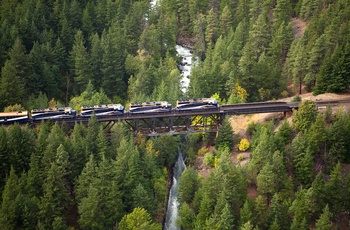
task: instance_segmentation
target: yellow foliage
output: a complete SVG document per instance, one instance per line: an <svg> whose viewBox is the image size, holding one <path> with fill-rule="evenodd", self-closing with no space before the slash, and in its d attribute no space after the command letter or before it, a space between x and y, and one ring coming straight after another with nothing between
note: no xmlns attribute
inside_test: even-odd
<svg viewBox="0 0 350 230"><path fill-rule="evenodd" d="M20 105L22 104L14 104L16 105L11 105L4 108L4 112L17 112L22 111L25 109Z"/></svg>
<svg viewBox="0 0 350 230"><path fill-rule="evenodd" d="M246 100L249 95L245 89L239 85L238 80L235 85L235 89L232 92L232 94L236 96L242 100L242 101L246 101Z"/></svg>
<svg viewBox="0 0 350 230"><path fill-rule="evenodd" d="M239 150L242 151L246 151L250 146L250 145L249 141L245 138L243 138L240 142L239 146Z"/></svg>
<svg viewBox="0 0 350 230"><path fill-rule="evenodd" d="M48 107L51 108L57 108L57 100L56 102L54 98L52 98L48 103Z"/></svg>
<svg viewBox="0 0 350 230"><path fill-rule="evenodd" d="M204 147L200 149L199 148L197 155L205 155L207 152L206 148Z"/></svg>

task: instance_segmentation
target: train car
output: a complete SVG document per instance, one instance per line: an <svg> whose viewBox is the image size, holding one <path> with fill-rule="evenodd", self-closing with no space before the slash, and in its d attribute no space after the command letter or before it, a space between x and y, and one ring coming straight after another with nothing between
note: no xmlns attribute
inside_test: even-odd
<svg viewBox="0 0 350 230"><path fill-rule="evenodd" d="M216 109L220 106L219 105L216 99L212 98L200 98L198 99L182 100L178 100L175 109L178 111L199 110L214 109Z"/></svg>
<svg viewBox="0 0 350 230"><path fill-rule="evenodd" d="M17 112L1 112L0 115L0 124L9 123L16 123L14 122L20 123L24 123L28 122L29 118L29 114L28 111L19 111Z"/></svg>
<svg viewBox="0 0 350 230"><path fill-rule="evenodd" d="M151 102L135 103L131 103L130 105L129 114L151 113L154 112L171 112L172 108L172 105L166 101L160 101L156 102Z"/></svg>
<svg viewBox="0 0 350 230"><path fill-rule="evenodd" d="M31 119L34 120L38 120L55 119L59 119L72 118L76 117L76 110L74 110L70 107L63 107L61 108L51 108L39 109L35 109L31 110Z"/></svg>
<svg viewBox="0 0 350 230"><path fill-rule="evenodd" d="M124 114L124 106L120 104L108 104L106 105L101 105L89 106L85 106L81 107L81 111L79 116L84 117L90 117L94 114L97 116L112 116Z"/></svg>

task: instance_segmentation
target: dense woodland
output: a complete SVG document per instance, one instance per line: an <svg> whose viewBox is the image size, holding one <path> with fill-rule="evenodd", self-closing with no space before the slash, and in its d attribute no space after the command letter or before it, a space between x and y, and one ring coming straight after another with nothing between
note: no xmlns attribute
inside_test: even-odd
<svg viewBox="0 0 350 230"><path fill-rule="evenodd" d="M0 127L0 140L1 176L0 186L2 193L0 213L0 229L161 229L164 222L172 169L179 147L186 155L187 167L179 180L179 212L178 225L183 229L289 229L296 230L313 228L318 229L349 229L350 191L350 178L348 167L350 160L350 148L348 138L350 134L350 114L340 110L332 113L330 106L323 115L317 111L313 101L303 101L298 111L294 113L292 125L285 121L274 120L263 124L250 124L248 129L251 155L249 163L241 166L232 164L231 150L236 150L240 137L234 133L227 119L221 127L218 136L198 133L185 136L175 136L167 135L155 138L133 137L121 122L114 126L108 139L102 125L93 116L87 126L78 124L73 129L55 124L43 123L35 129L27 126L12 125L8 127ZM196 157L205 153L204 163L213 167L208 176L203 179L193 167ZM205 148L214 145L215 149L208 152ZM257 197L247 192L255 190Z"/></svg>
<svg viewBox="0 0 350 230"><path fill-rule="evenodd" d="M83 105L159 100L165 100L174 103L177 99L216 96L223 102L261 101L283 97L299 91L302 86L316 94L327 92L347 92L350 79L350 2L346 0L274 0L187 0L161 0L152 8L149 1L101 0L57 0L53 1L33 0L0 0L0 109L19 109L17 104L26 109L66 106L77 108ZM317 112L313 103L306 100L294 115L293 124L275 121L249 125L251 160L246 166L234 166L230 160L230 150L236 150L239 138L226 120L217 137L204 134L197 134L184 137L166 136L147 139L140 136L133 137L121 124L116 125L108 137L95 117L86 126L78 124L73 129L55 124L44 123L35 128L16 125L0 128L0 188L1 194L0 229L161 229L164 219L171 171L179 145L187 155L187 168L180 179L179 197L180 205L178 225L183 229L315 229L349 228L350 192L350 177L345 169L350 160L350 115L343 111L331 112L329 107L324 115ZM175 47L178 40L191 47L200 61L192 70L189 89L183 94ZM204 153L207 163L213 167L208 177L202 179L192 166L197 156ZM204 148L215 144L217 150L205 153ZM248 196L247 189L256 189L257 197ZM294 88L287 87L293 82ZM306 28L295 28L302 25Z"/></svg>
<svg viewBox="0 0 350 230"><path fill-rule="evenodd" d="M0 7L0 65L1 69L0 100L0 109L17 103L28 109L41 105L40 98L54 99L61 105L70 105L73 98L81 95L91 83L91 89L103 95L103 99L97 102L103 103L107 100L118 103L136 102L154 100L166 100L172 102L182 98L208 97L216 93L225 101L237 102L236 85L241 87L247 91L247 101L259 101L282 97L299 90L299 86L304 85L306 89L316 93L348 91L350 66L350 23L349 19L350 9L348 0L291 0L190 0L186 1L172 0L161 0L152 8L149 0L96 0L92 1L64 0L47 1L39 0L0 0ZM181 76L177 66L180 61L176 54L175 47L177 40L192 47L195 55L200 58L197 67L192 70L190 86L185 95L181 90ZM287 88L293 82L295 88Z"/></svg>

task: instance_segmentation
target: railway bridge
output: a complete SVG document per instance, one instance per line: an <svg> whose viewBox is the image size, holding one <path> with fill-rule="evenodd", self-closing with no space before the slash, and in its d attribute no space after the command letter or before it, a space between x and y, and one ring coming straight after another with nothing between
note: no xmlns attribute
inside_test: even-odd
<svg viewBox="0 0 350 230"><path fill-rule="evenodd" d="M220 106L214 109L190 110L192 109L179 111L175 110L167 112L124 113L124 114L109 116L98 116L97 118L99 122L104 123L104 127L108 132L117 122L122 122L128 125L135 134L140 133L145 136L157 136L167 134L177 135L198 132L217 132L222 124L223 121L227 115L242 115L247 114L270 113L278 112L283 114L285 116L287 113L299 108L299 102L259 102L255 103L249 103L225 105ZM88 123L89 117L76 117L74 118L53 119L53 121L73 126L78 123ZM315 101L318 107L329 105L334 106L339 104L350 103L350 99L344 100ZM42 121L33 121L33 125L38 124Z"/></svg>

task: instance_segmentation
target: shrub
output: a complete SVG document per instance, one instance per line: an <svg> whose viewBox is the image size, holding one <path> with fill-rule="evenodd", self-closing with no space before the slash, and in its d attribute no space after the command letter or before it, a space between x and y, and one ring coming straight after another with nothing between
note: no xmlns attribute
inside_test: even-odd
<svg viewBox="0 0 350 230"><path fill-rule="evenodd" d="M237 160L240 161L241 161L245 158L244 157L242 154L238 154L237 156Z"/></svg>
<svg viewBox="0 0 350 230"><path fill-rule="evenodd" d="M292 102L298 102L302 101L301 96L299 95L295 95L297 96L293 97Z"/></svg>
<svg viewBox="0 0 350 230"><path fill-rule="evenodd" d="M205 165L210 166L214 166L215 161L215 157L212 152L207 152L204 157L203 162Z"/></svg>
<svg viewBox="0 0 350 230"><path fill-rule="evenodd" d="M208 152L207 151L205 147L201 147L203 148L199 149L197 155L204 155Z"/></svg>
<svg viewBox="0 0 350 230"><path fill-rule="evenodd" d="M247 128L247 132L251 137L253 135L256 130L256 124L254 122L250 122L252 123L249 123Z"/></svg>
<svg viewBox="0 0 350 230"><path fill-rule="evenodd" d="M245 138L243 138L240 142L239 146L239 150L242 151L246 151L249 147L250 146L249 141Z"/></svg>

